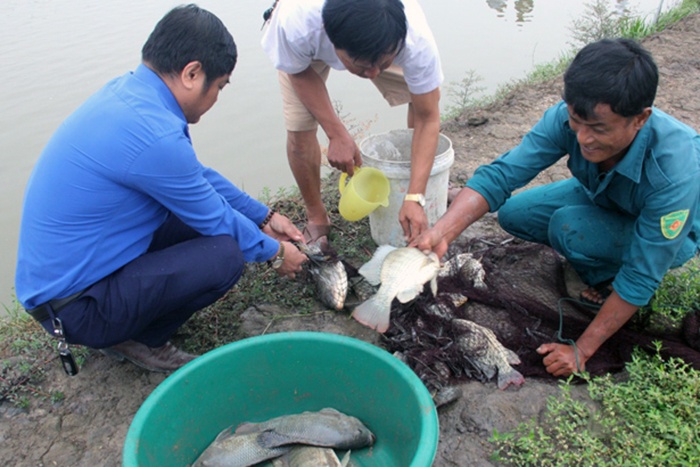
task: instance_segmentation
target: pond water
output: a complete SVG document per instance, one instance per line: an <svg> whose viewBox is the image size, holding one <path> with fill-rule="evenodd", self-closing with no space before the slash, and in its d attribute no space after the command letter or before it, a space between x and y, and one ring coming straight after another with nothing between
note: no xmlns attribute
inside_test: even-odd
<svg viewBox="0 0 700 467"><path fill-rule="evenodd" d="M107 81L134 68L139 64L141 47L158 20L171 8L184 2L168 0L105 0L98 2L83 0L3 0L0 4L0 54L6 63L5 88L0 115L0 244L0 304L10 305L13 296L18 226L24 187L39 153L61 121ZM255 197L265 188L272 191L295 184L286 162L285 137L276 74L260 46L262 13L273 0L203 0L196 3L220 17L234 37L239 49L239 62L227 87L212 110L190 129L200 160L215 168ZM580 0L421 0L440 50L447 85L461 81L471 69L482 79L478 84L489 94L508 81L524 77L535 65L555 59L562 51L569 49L571 22L585 10ZM368 134L405 127L405 109L390 109L370 83L346 73L332 73L328 85L333 99L338 101L349 122L372 122ZM638 15L654 15L660 0L608 0L616 10L630 9ZM444 85L442 109L451 104Z"/></svg>

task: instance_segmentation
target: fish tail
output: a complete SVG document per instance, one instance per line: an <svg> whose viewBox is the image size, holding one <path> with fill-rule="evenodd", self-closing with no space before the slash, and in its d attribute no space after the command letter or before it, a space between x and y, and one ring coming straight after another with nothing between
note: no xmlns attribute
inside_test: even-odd
<svg viewBox="0 0 700 467"><path fill-rule="evenodd" d="M359 305L355 308L351 316L362 324L382 333L386 332L389 326L390 306L384 306L382 302L375 295Z"/></svg>
<svg viewBox="0 0 700 467"><path fill-rule="evenodd" d="M517 387L521 386L525 381L525 380L522 374L516 370L510 367L510 371L499 371L498 378L498 388L501 390L505 390L508 386L513 385Z"/></svg>

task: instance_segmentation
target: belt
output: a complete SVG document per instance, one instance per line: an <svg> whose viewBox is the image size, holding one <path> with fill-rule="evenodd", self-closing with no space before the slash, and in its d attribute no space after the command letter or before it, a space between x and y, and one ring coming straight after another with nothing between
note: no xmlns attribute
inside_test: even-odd
<svg viewBox="0 0 700 467"><path fill-rule="evenodd" d="M55 314L61 309L79 298L85 290L82 290L64 298L51 300L35 308L25 311L39 322L43 322L50 317L49 305Z"/></svg>

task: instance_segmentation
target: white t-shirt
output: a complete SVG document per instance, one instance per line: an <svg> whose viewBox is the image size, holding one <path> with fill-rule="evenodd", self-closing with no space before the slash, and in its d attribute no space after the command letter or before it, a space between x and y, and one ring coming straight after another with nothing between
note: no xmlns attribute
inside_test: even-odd
<svg viewBox="0 0 700 467"><path fill-rule="evenodd" d="M345 69L323 27L322 14L323 0L280 0L265 30L262 40L263 48L277 69L290 74L295 74L303 71L315 60L319 60L338 70ZM408 26L405 46L394 60L394 64L401 67L410 92L414 94L425 94L439 87L444 79L437 46L424 14L417 0L402 0Z"/></svg>

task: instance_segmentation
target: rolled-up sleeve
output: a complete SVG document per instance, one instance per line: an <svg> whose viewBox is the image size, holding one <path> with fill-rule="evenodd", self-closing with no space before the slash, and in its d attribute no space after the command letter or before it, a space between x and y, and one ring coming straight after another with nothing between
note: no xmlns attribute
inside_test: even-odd
<svg viewBox="0 0 700 467"><path fill-rule="evenodd" d="M465 185L481 194L487 200L491 212L497 211L510 196L513 191L524 186L542 171L552 165L569 152L567 135L568 129L564 124L569 117L563 117L562 112L566 112L566 107L559 104L547 110L542 118L523 139L519 145L502 155L490 164L479 167Z"/></svg>

